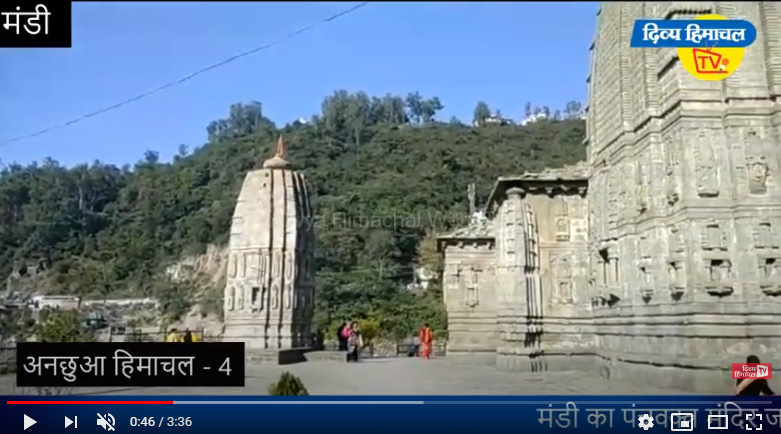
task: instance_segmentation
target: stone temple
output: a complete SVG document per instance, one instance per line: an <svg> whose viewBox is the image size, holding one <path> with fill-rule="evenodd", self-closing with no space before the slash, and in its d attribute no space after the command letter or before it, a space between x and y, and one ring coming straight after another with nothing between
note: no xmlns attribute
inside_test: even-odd
<svg viewBox="0 0 781 434"><path fill-rule="evenodd" d="M781 181L778 176L781 151L781 2L623 2L603 4L597 16L597 33L592 44L587 119L587 161L573 167L497 179L481 219L438 240L445 257L444 286L450 333L447 354L482 354L493 358L500 369L537 371L586 368L607 377L640 380L650 384L693 391L729 394L733 387L729 366L753 353L769 363L781 359ZM638 49L629 47L634 19L647 17L682 19L708 13L748 19L758 28L757 40L748 48L740 68L725 81L698 81L681 67L674 49Z"/></svg>
<svg viewBox="0 0 781 434"><path fill-rule="evenodd" d="M231 226L227 279L224 297L224 341L244 341L249 349L288 349L308 346L311 341L311 326L313 310L314 266L314 250L313 213L306 181L303 174L294 170L285 159L285 144L280 136L274 157L265 161L261 169L250 171L246 176L239 194Z"/></svg>

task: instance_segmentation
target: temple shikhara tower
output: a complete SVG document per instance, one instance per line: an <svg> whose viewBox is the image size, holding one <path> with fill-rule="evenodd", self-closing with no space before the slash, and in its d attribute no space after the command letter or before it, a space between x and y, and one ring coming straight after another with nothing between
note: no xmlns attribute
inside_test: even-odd
<svg viewBox="0 0 781 434"><path fill-rule="evenodd" d="M274 157L265 161L261 169L250 171L246 176L239 194L232 221L229 245L229 258L224 300L225 341L244 341L247 348L262 349L286 349L304 347L310 344L313 307L314 245L313 214L304 174L294 170L286 158L285 144L280 136Z"/></svg>
<svg viewBox="0 0 781 434"><path fill-rule="evenodd" d="M630 378L661 386L704 392L730 393L734 385L729 369L752 353L769 363L781 358L781 184L778 177L781 154L781 2L619 2L603 4L597 16L597 33L591 48L587 121L587 161L575 166L538 173L501 177L495 184L484 213L490 224L477 223L440 238L439 245L445 256L444 287L450 330L448 353L493 355L499 369L516 370L590 369L607 378ZM682 68L675 50L629 48L634 19L641 18L689 19L706 13L750 20L759 33L736 72L724 81L698 81Z"/></svg>

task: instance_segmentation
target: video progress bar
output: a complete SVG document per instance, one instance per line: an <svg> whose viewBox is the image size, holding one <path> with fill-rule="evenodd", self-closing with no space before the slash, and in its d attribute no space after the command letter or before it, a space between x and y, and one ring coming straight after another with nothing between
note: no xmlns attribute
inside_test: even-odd
<svg viewBox="0 0 781 434"><path fill-rule="evenodd" d="M173 404L196 405L201 405L205 404L212 405L218 404L237 405L288 405L292 404L303 405L317 405L319 404L334 405L355 404L360 405L374 404L387 405L419 405L424 404L424 401L173 401Z"/></svg>

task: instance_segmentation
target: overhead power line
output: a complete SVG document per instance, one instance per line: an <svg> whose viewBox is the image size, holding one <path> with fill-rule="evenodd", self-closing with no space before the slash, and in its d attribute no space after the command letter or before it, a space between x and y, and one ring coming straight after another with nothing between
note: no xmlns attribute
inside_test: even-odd
<svg viewBox="0 0 781 434"><path fill-rule="evenodd" d="M328 23L334 21L368 5L371 2L363 2L338 13L330 16L318 22L299 29L269 43L240 53L223 60L202 68L179 79L162 85L149 91L140 94L128 99L81 116L67 122L49 127L30 134L16 137L1 143L0 146L7 145L19 141L36 137L52 131L73 125L87 119L119 108L190 80L206 72L220 67L245 57L270 48L281 43L298 36L317 27Z"/></svg>

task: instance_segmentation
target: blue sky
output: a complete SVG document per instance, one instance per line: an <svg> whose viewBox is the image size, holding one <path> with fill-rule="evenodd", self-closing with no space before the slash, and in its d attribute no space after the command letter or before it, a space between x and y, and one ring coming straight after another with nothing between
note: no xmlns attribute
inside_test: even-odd
<svg viewBox="0 0 781 434"><path fill-rule="evenodd" d="M175 154L180 144L199 146L205 142L208 122L225 116L231 103L255 100L263 102L265 114L280 125L319 112L323 98L338 88L374 94L420 92L423 96L439 96L445 108L438 118L470 120L476 102L482 100L511 118L521 118L526 101L556 108L573 99L585 101L589 45L593 36L598 3L411 3L374 3L336 21L318 27L302 35L124 107L35 138L0 146L0 161L26 163L49 156L67 165L98 160L116 164L136 162L148 148L158 151L165 160ZM140 3L74 3L73 8L73 49L0 49L0 142L58 124L149 90L232 55L264 44L349 7L349 2Z"/></svg>

